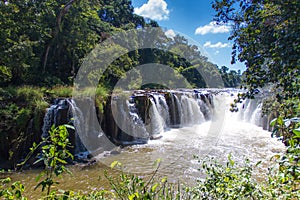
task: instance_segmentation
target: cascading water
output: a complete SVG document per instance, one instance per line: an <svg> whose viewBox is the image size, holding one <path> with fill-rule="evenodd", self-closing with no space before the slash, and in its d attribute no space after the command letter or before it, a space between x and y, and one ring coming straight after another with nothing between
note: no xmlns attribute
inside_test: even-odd
<svg viewBox="0 0 300 200"><path fill-rule="evenodd" d="M164 132L173 128L192 126L200 124L210 120L216 121L216 119L222 122L222 112L224 112L224 105L216 105L224 102L225 98L228 100L227 105L231 103L236 94L234 91L217 91L195 90L186 90L182 91L165 91L163 92L149 91L137 94L138 96L133 92L133 96L113 96L111 106L112 118L108 118L108 122L114 120L117 124L109 124L116 127L114 133L110 133L109 139L121 144L137 144L146 143L148 139L156 138L163 135ZM75 133L75 152L78 153L86 151L80 140L88 141L83 143L93 150L102 148L100 141L96 138L101 138L107 131L104 127L104 132L93 129L93 124L99 123L97 119L90 114L96 112L96 108L92 99L76 102L84 105L89 112L83 113L72 99L58 99L48 110L44 118L43 137L46 136L52 124L58 125L72 121L79 135ZM250 122L258 126L262 126L261 109L262 104L257 100L248 100L242 105L240 105L240 112L234 115L235 120L239 119L246 122ZM69 113L63 117L61 113ZM213 126L223 126L220 123ZM226 111L226 115L233 115ZM218 98L222 99L218 103Z"/></svg>
<svg viewBox="0 0 300 200"><path fill-rule="evenodd" d="M181 98L181 103L182 113L181 117L182 125L184 126L188 126L192 125L199 124L205 121L204 116L198 103L193 97L189 97L186 95L182 95Z"/></svg>
<svg viewBox="0 0 300 200"><path fill-rule="evenodd" d="M46 113L43 120L42 134L42 138L46 138L48 135L48 133L51 127L54 123L53 118L54 120L54 111L56 107L55 105L51 105L51 107L49 107L46 111Z"/></svg>
<svg viewBox="0 0 300 200"><path fill-rule="evenodd" d="M166 101L165 97L162 95L154 95L155 100L156 104L155 105L157 108L159 115L162 117L163 121L163 125L164 129L167 129L169 127L170 121L169 108Z"/></svg>
<svg viewBox="0 0 300 200"><path fill-rule="evenodd" d="M177 96L173 91L172 93L171 91L170 96L171 94L170 101L171 99L169 108L170 118L170 127L173 128L179 128L181 123L181 105L179 100Z"/></svg>
<svg viewBox="0 0 300 200"><path fill-rule="evenodd" d="M84 118L84 116L80 109L79 110L75 102L71 99L67 99L67 100L69 107L68 113L69 113L68 117L73 123L77 130L77 131L81 131L82 132L87 130L84 130L84 127L86 127L84 123L86 121ZM78 134L75 134L75 154L78 155L83 154L87 151L83 144L82 145L81 139Z"/></svg>
<svg viewBox="0 0 300 200"><path fill-rule="evenodd" d="M161 115L159 111L160 109L160 105L158 101L155 102L155 100L151 98L150 97L150 102L149 117L149 124L147 127L147 129L151 136L153 137L153 136L162 134L164 131L164 127L165 123L164 119Z"/></svg>
<svg viewBox="0 0 300 200"><path fill-rule="evenodd" d="M259 103L256 108L253 112L251 116L250 123L254 124L258 126L262 126L262 103Z"/></svg>
<svg viewBox="0 0 300 200"><path fill-rule="evenodd" d="M188 178L193 183L195 177L199 177L198 167L198 162L192 156L197 155L201 158L208 156L213 156L217 158L221 161L226 161L228 154L232 154L233 159L241 163L246 157L255 162L262 160L262 166L267 166L271 156L284 151L284 145L279 141L270 137L271 133L264 130L256 125L262 124L261 109L261 105L259 100L245 102L240 108L239 113L234 113L230 112L230 105L238 93L235 91L225 90L227 91L212 91L208 93L200 91L207 95L205 97L201 94L194 95L194 92L187 93L183 92L172 92L166 100L168 103L170 119L170 129L164 131L162 139L149 141L148 144L127 147L122 150L121 154L109 157L100 157L98 161L108 165L115 160L119 161L126 167L129 172L138 172L143 173L152 172L152 165L154 161L160 158L162 160L160 170L161 175L166 175L170 178L175 180L182 179L186 181ZM181 112L179 113L181 122L180 125L183 128L172 128L172 120L176 119L175 112L171 111L176 108L175 98L178 98ZM154 115L161 115L157 110ZM263 170L255 173L266 173ZM155 101L152 101L152 105L154 106ZM152 115L152 119L156 117ZM207 121L207 118L212 119Z"/></svg>
<svg viewBox="0 0 300 200"><path fill-rule="evenodd" d="M118 139L125 144L127 143L130 144L128 140L138 141L138 143L146 143L144 142L149 136L149 134L146 129L143 122L137 112L137 110L133 96L128 99L123 97L117 97L116 95L112 101L112 107L111 107L114 119L110 119L116 121L117 125L121 130L121 134L118 134L116 139Z"/></svg>
<svg viewBox="0 0 300 200"><path fill-rule="evenodd" d="M200 159L206 156L214 156L218 161L225 162L227 160L228 154L231 154L236 163L241 163L248 157L254 165L257 161L263 161L254 173L258 178L264 178L264 175L268 171L265 169L270 166L270 159L274 155L285 151L284 145L278 140L270 137L271 133L251 123L262 124L267 122L266 118L261 118L260 113L262 107L260 98L251 102L244 102L244 105L240 105L238 114L228 111L237 93L231 90L163 91L158 93L157 91L138 92L129 98L122 100L112 97L111 105L106 109L102 123L116 126L109 129L103 125L103 129L111 141L112 138L125 140L131 144L138 144L133 136L130 137L121 136L126 134L117 128L116 124L114 124L108 111L116 110L114 118L118 117L126 123L132 123L127 130L131 130L136 134L141 130L145 136L150 137L149 130L143 129L160 116L161 121L167 121L167 118L164 118L163 105L167 105L169 114L169 124L165 130L165 122L161 125L162 137L156 140L148 140L148 144L127 146L121 149L119 154L101 154L95 158L99 158L93 165L72 166L73 177L64 176L64 180L61 181L62 189L82 190L84 188L88 190L94 190L94 188L103 187L99 181L99 173L103 171L103 164L109 166L114 161L119 161L125 166L124 170L132 173L142 173L144 175L153 171L153 163L159 158L161 159L160 167L157 173L159 175L168 177L168 181L179 181L191 185L195 184L197 178L203 178L198 169L202 166L199 166L198 160L194 158L196 154ZM65 101L56 101L56 104L49 108L44 120L46 123L44 124L45 131L54 122L54 115L63 115L55 119L58 124L65 112L72 111L76 116L70 116L74 121L79 120L76 126L89 126L90 123L80 122L82 119L94 120L90 117L90 113L82 113L80 104L77 100L76 103L71 100ZM184 126L189 121L184 119L185 122L180 121L184 109L190 109L192 112L201 112L205 118L200 117L200 119L206 119L206 121L196 120L194 125ZM93 137L93 142L104 146L110 141L95 139L102 133L85 133L87 137ZM30 178L34 188L36 172L32 172L32 175L25 174L21 180L26 179L28 182ZM90 112L94 112L93 103L88 100L82 102ZM66 101L69 108L65 110L59 108L66 107ZM158 112L151 113L151 107ZM137 124L136 129L129 128ZM82 130L93 130L82 128Z"/></svg>
<svg viewBox="0 0 300 200"><path fill-rule="evenodd" d="M64 118L62 115L64 115L64 111L68 109L67 99L56 99L53 104L47 110L45 114L44 121L43 119L42 136L43 138L47 137L49 134L48 132L53 124L57 126L58 125L60 125L60 122L63 121L67 121L70 119L67 117Z"/></svg>
<svg viewBox="0 0 300 200"><path fill-rule="evenodd" d="M209 102L209 101L206 96L200 93L195 94L197 95L197 101L201 111L203 113L205 120L210 120L212 117L212 110L213 110L211 106L212 106Z"/></svg>

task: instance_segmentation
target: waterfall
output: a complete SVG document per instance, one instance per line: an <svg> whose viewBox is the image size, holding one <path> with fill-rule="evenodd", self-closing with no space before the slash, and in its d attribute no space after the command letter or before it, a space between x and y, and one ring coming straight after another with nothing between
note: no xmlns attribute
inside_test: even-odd
<svg viewBox="0 0 300 200"><path fill-rule="evenodd" d="M258 126L262 126L262 103L259 103L255 110L254 111L251 116L250 122L253 124L257 125Z"/></svg>
<svg viewBox="0 0 300 200"><path fill-rule="evenodd" d="M149 136L149 134L146 129L144 125L144 123L138 114L137 108L136 106L134 97L129 97L131 98L127 99L123 97L115 97L112 104L112 110L114 118L118 126L122 131L123 134L122 134L118 136L121 140L126 141L128 136L133 138L131 140L139 141L146 140Z"/></svg>
<svg viewBox="0 0 300 200"><path fill-rule="evenodd" d="M48 135L48 133L51 127L54 123L53 120L55 115L54 113L56 106L57 105L52 105L48 108L47 108L43 121L42 134L41 138L46 138Z"/></svg>
<svg viewBox="0 0 300 200"><path fill-rule="evenodd" d="M54 124L56 126L60 125L60 118L64 118L59 115L61 114L63 110L67 109L68 106L66 100L64 99L56 99L52 105L48 108L46 112L43 120L42 135L42 136L40 137L45 138L49 135L49 131L51 127ZM67 116L63 121L68 120Z"/></svg>
<svg viewBox="0 0 300 200"><path fill-rule="evenodd" d="M177 96L174 92L173 92L169 94L171 94L171 100L169 104L170 123L170 128L177 128L181 127L181 105Z"/></svg>
<svg viewBox="0 0 300 200"><path fill-rule="evenodd" d="M202 113L199 105L197 101L192 97L186 96L188 95L182 95L181 98L181 103L182 113L181 117L182 125L184 126L188 126L192 125L199 124L205 121L204 119L204 115Z"/></svg>
<svg viewBox="0 0 300 200"><path fill-rule="evenodd" d="M169 107L168 106L165 98L164 95L160 94L153 94L153 99L151 99L151 106L154 108L151 110L153 117L153 118L158 119L160 117L161 118L160 122L163 129L164 130L165 130L169 127L170 121ZM159 115L159 117L158 116L154 116L157 115Z"/></svg>
<svg viewBox="0 0 300 200"><path fill-rule="evenodd" d="M87 98L78 100L70 99L58 99L48 108L44 118L44 123L42 129L43 133L42 137L46 137L52 124L59 125L72 122L76 129L72 140L73 144L76 148L74 153L80 153L86 151L86 146L89 151L104 151L106 143L113 142L109 146L110 150L114 144L120 145L143 144L151 139L163 136L165 131L175 128L198 125L206 121L226 120L221 116L225 114L228 119L239 119L245 122L249 122L259 126L264 126L263 118L261 116L262 104L260 100L247 100L239 107L240 113L231 113L229 110L229 105L236 98L237 92L226 90L183 90L161 91L137 91L129 92L125 95L118 94L111 96L111 102L106 104L105 113L99 122L98 112L93 99ZM96 123L99 127L95 126Z"/></svg>
<svg viewBox="0 0 300 200"><path fill-rule="evenodd" d="M155 99L150 98L150 104L151 102L149 113L149 122L150 120L148 127L147 125L147 129L152 137L156 135L158 135L162 134L164 130L165 122L163 117L159 111L160 107L160 106L159 102L154 100Z"/></svg>
<svg viewBox="0 0 300 200"><path fill-rule="evenodd" d="M86 120L85 121L84 116L80 109L77 106L74 100L72 99L67 99L69 107L69 115L70 119L73 123L74 127L76 127L76 131L79 132L86 132L85 127L88 127L84 124ZM82 143L79 134L75 134L75 154L79 154L87 151L83 144Z"/></svg>
<svg viewBox="0 0 300 200"><path fill-rule="evenodd" d="M209 101L205 95L202 95L198 94L198 96L197 101L201 111L203 113L205 120L210 120L212 117L212 108L208 101Z"/></svg>

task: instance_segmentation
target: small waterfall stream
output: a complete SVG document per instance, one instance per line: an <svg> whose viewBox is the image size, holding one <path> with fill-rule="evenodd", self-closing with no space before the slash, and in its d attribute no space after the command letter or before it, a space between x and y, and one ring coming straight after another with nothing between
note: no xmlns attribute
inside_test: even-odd
<svg viewBox="0 0 300 200"><path fill-rule="evenodd" d="M151 119L148 126L147 125L147 129L151 137L162 134L164 131L165 126L166 122L162 112L162 109L158 98L155 99L155 100L151 98L150 100L151 106L150 104L149 118Z"/></svg>

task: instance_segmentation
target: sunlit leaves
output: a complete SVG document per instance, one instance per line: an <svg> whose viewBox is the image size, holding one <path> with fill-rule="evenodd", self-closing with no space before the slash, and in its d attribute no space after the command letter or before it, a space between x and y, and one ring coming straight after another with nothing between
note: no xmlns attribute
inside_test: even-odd
<svg viewBox="0 0 300 200"><path fill-rule="evenodd" d="M233 61L238 60L245 63L247 68L244 74L245 78L242 87L249 91L240 98L248 98L252 97L256 88L260 88L270 84L278 102L283 104L287 99L299 97L300 93L299 83L300 57L300 41L299 36L300 28L300 22L298 14L300 10L300 4L298 0L261 1L263 0L253 1L231 0L216 0L212 7L217 11L216 18L217 21L231 24L233 28L231 34L230 39L234 41L232 56Z"/></svg>

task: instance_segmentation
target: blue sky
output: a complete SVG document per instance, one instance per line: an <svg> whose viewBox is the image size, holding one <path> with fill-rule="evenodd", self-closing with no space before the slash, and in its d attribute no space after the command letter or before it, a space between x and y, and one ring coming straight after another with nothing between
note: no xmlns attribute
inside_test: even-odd
<svg viewBox="0 0 300 200"><path fill-rule="evenodd" d="M208 56L209 60L219 66L225 65L231 69L244 71L245 67L241 62L234 65L230 65L231 57L231 47L233 42L228 40L230 28L226 25L218 26L214 24L213 19L215 12L212 8L210 0L132 0L132 3L135 9L136 14L158 21L159 25L167 29L169 34L173 35L173 31L189 37L198 43L202 49L204 55Z"/></svg>

